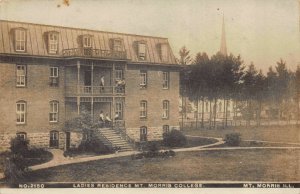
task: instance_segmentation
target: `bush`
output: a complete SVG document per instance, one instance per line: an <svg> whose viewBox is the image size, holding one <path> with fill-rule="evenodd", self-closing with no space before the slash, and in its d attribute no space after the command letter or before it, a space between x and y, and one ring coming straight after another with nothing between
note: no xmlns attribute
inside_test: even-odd
<svg viewBox="0 0 300 194"><path fill-rule="evenodd" d="M28 164L25 157L29 154L28 145L29 141L28 140L24 140L18 136L12 139L11 139L10 143L11 155L6 159L5 164L4 174L9 183L14 183L21 179L24 175L27 169L28 165Z"/></svg>
<svg viewBox="0 0 300 194"><path fill-rule="evenodd" d="M228 133L230 134L226 134L224 141L225 141L227 145L232 146L236 146L240 145L241 139L241 135L238 133Z"/></svg>
<svg viewBox="0 0 300 194"><path fill-rule="evenodd" d="M19 154L23 156L27 155L28 151L29 151L28 146L29 142L28 140L24 140L18 136L16 137L12 139L11 138L10 145L10 149L13 155L14 154Z"/></svg>
<svg viewBox="0 0 300 194"><path fill-rule="evenodd" d="M136 159L149 158L164 158L173 157L175 156L175 152L172 150L169 150L165 151L159 151L161 152L157 151L156 152L154 151L148 151L140 153L133 155L132 154L132 159Z"/></svg>
<svg viewBox="0 0 300 194"><path fill-rule="evenodd" d="M163 136L163 143L165 146L172 147L182 147L186 145L187 141L186 137L183 135L181 131L177 130L173 130L169 133L164 133Z"/></svg>
<svg viewBox="0 0 300 194"><path fill-rule="evenodd" d="M64 156L71 156L80 154L88 152L92 152L96 154L106 154L114 152L110 149L100 141L96 139L91 139L93 140L82 141L78 148L71 148L64 152Z"/></svg>

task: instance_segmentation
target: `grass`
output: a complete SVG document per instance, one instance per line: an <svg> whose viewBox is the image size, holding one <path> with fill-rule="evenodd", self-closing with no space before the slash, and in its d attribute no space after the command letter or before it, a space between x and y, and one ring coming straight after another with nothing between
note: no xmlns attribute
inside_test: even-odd
<svg viewBox="0 0 300 194"><path fill-rule="evenodd" d="M217 140L212 138L195 137L187 137L187 143L184 147L188 148L191 147L201 146L206 145L212 144L217 142Z"/></svg>
<svg viewBox="0 0 300 194"><path fill-rule="evenodd" d="M155 181L199 181L203 180L210 181L275 181L300 181L300 171L299 167L300 159L300 150L227 150L217 151L179 152L175 157L169 158L159 158L132 160L128 157L115 158L76 164L67 165L31 172L26 176L25 181L30 182L69 182L82 181L86 182L97 181L101 182L110 181L136 181L140 182Z"/></svg>
<svg viewBox="0 0 300 194"><path fill-rule="evenodd" d="M270 141L277 142L296 143L300 143L300 127L294 126L266 126L262 127L250 127L252 128L239 127L223 129L206 129L186 130L185 129L184 134L201 136L213 137L217 137L224 138L226 134L236 132L240 133L243 140L255 140Z"/></svg>

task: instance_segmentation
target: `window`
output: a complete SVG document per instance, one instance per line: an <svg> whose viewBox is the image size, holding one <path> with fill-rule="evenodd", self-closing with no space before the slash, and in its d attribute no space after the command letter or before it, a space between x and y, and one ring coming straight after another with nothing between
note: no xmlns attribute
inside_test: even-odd
<svg viewBox="0 0 300 194"><path fill-rule="evenodd" d="M50 67L50 78L49 76L50 80L50 86L58 86L59 76L59 71L58 67Z"/></svg>
<svg viewBox="0 0 300 194"><path fill-rule="evenodd" d="M15 32L15 50L21 52L25 52L26 50L26 31L23 29L16 29Z"/></svg>
<svg viewBox="0 0 300 194"><path fill-rule="evenodd" d="M17 137L22 140L26 140L27 138L27 134L24 132L20 132L16 134Z"/></svg>
<svg viewBox="0 0 300 194"><path fill-rule="evenodd" d="M209 108L209 103L207 101L205 106L206 108L206 112L208 112Z"/></svg>
<svg viewBox="0 0 300 194"><path fill-rule="evenodd" d="M116 106L115 113L116 114L115 119L118 120L122 120L123 118L123 106L122 102L116 102Z"/></svg>
<svg viewBox="0 0 300 194"><path fill-rule="evenodd" d="M48 49L50 54L57 54L58 50L58 33L54 32L50 32L48 35Z"/></svg>
<svg viewBox="0 0 300 194"><path fill-rule="evenodd" d="M123 80L123 70L121 69L116 69L115 72L115 79L118 80Z"/></svg>
<svg viewBox="0 0 300 194"><path fill-rule="evenodd" d="M26 122L26 102L24 101L20 101L16 103L16 113L17 117L16 122L18 124L25 124Z"/></svg>
<svg viewBox="0 0 300 194"><path fill-rule="evenodd" d="M147 71L140 71L140 84L141 88L145 88L147 85Z"/></svg>
<svg viewBox="0 0 300 194"><path fill-rule="evenodd" d="M219 112L222 112L222 104L223 103L219 102Z"/></svg>
<svg viewBox="0 0 300 194"><path fill-rule="evenodd" d="M147 116L147 101L141 101L140 104L140 118L146 118Z"/></svg>
<svg viewBox="0 0 300 194"><path fill-rule="evenodd" d="M169 125L163 125L163 133L168 134L170 132L169 127Z"/></svg>
<svg viewBox="0 0 300 194"><path fill-rule="evenodd" d="M168 89L169 87L169 72L163 72L163 89Z"/></svg>
<svg viewBox="0 0 300 194"><path fill-rule="evenodd" d="M116 51L122 51L122 40L120 39L113 39L113 50Z"/></svg>
<svg viewBox="0 0 300 194"><path fill-rule="evenodd" d="M162 118L166 119L169 118L169 101L168 100L164 100L163 103L163 113Z"/></svg>
<svg viewBox="0 0 300 194"><path fill-rule="evenodd" d="M168 48L168 44L161 44L160 47L160 51L161 59L163 62L167 62L168 60L169 52Z"/></svg>
<svg viewBox="0 0 300 194"><path fill-rule="evenodd" d="M90 36L83 36L83 47L86 48L91 48L92 46L92 37Z"/></svg>
<svg viewBox="0 0 300 194"><path fill-rule="evenodd" d="M147 127L144 126L140 128L140 141L147 141Z"/></svg>
<svg viewBox="0 0 300 194"><path fill-rule="evenodd" d="M59 132L57 131L51 131L50 134L50 147L54 148L58 148L59 146Z"/></svg>
<svg viewBox="0 0 300 194"><path fill-rule="evenodd" d="M58 106L58 102L56 101L51 101L50 104L50 109L49 118L49 122L58 122L58 108L59 108Z"/></svg>
<svg viewBox="0 0 300 194"><path fill-rule="evenodd" d="M142 42L138 43L138 59L141 60L145 60L146 58L146 44L144 43L140 43Z"/></svg>
<svg viewBox="0 0 300 194"><path fill-rule="evenodd" d="M16 86L21 87L25 87L26 85L26 65L17 65L16 68L16 73L17 77Z"/></svg>

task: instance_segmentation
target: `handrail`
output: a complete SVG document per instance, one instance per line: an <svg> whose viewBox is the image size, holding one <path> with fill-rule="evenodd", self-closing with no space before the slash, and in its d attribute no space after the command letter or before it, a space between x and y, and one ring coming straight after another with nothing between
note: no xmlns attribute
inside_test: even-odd
<svg viewBox="0 0 300 194"><path fill-rule="evenodd" d="M113 126L113 130L117 130L115 131L120 134L122 139L126 140L134 149L135 147L135 140L133 139L129 136L128 135L125 130L124 130L119 127L117 127ZM116 122L114 124L117 122L119 121L114 121Z"/></svg>
<svg viewBox="0 0 300 194"><path fill-rule="evenodd" d="M109 145L112 149L115 149L116 145L115 147L114 145L110 140L105 137L105 135L103 135L100 129L96 129L98 135L99 134L103 139L104 137L104 139Z"/></svg>

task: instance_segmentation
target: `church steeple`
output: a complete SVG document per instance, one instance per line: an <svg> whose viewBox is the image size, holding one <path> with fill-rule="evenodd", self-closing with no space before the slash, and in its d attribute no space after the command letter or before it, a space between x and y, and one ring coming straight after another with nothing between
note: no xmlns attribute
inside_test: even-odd
<svg viewBox="0 0 300 194"><path fill-rule="evenodd" d="M225 28L224 13L223 15L223 19L222 28L221 43L220 50L219 52L225 56L227 56L227 50L226 41Z"/></svg>

